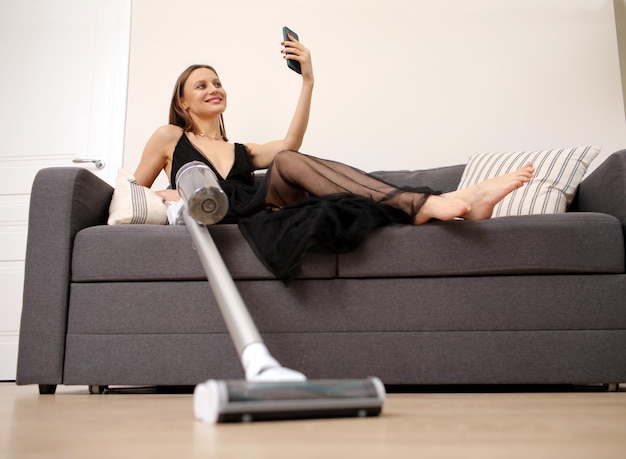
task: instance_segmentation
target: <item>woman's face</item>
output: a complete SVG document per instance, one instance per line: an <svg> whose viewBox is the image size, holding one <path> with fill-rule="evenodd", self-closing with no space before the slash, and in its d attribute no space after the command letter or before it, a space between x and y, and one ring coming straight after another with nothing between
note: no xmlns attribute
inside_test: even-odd
<svg viewBox="0 0 626 459"><path fill-rule="evenodd" d="M200 117L211 117L216 116L224 112L226 108L226 93L222 86L218 76L214 71L206 68L199 68L192 72L183 87L183 94L181 98L182 105L185 110Z"/></svg>

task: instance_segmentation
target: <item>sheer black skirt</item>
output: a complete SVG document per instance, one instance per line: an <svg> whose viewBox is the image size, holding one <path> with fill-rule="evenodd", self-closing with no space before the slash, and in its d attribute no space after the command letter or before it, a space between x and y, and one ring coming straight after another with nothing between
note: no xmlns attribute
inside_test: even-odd
<svg viewBox="0 0 626 459"><path fill-rule="evenodd" d="M413 222L422 205L431 194L441 194L427 187L411 188L394 186L359 170L338 162L320 159L289 150L278 154L269 169L262 184L251 198L243 200L236 199L225 189L231 197L231 217L238 218L240 229L259 258L272 273L288 284L297 276L304 255L307 251L346 252L355 249L367 234L377 228L392 224L409 224Z"/></svg>

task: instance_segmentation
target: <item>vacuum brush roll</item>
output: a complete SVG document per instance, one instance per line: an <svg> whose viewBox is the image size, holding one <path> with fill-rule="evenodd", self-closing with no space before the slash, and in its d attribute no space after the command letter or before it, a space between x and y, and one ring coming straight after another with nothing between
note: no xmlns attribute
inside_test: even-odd
<svg viewBox="0 0 626 459"><path fill-rule="evenodd" d="M376 416L381 413L385 395L384 384L377 378L371 377L366 379L352 380L314 380L294 382L277 382L251 383L243 381L224 381L210 380L196 386L194 393L194 410L196 418L208 423L239 422L317 418L354 417Z"/></svg>

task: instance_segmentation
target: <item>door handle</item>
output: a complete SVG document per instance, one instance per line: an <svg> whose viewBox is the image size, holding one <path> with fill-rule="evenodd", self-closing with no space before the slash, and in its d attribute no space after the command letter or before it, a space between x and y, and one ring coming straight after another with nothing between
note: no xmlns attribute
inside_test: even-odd
<svg viewBox="0 0 626 459"><path fill-rule="evenodd" d="M105 166L105 162L101 160L97 159L77 158L79 159L73 159L72 162L76 164L81 163L93 163L97 169L103 169Z"/></svg>

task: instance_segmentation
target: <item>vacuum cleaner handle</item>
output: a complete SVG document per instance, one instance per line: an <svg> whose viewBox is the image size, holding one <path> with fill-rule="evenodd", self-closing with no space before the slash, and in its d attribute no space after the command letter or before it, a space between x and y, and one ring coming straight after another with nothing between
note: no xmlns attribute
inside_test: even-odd
<svg viewBox="0 0 626 459"><path fill-rule="evenodd" d="M200 225L191 217L187 209L182 211L184 220L193 240L202 265L206 273L235 347L239 356L241 356L246 346L256 342L262 342L262 339L239 293L207 228Z"/></svg>
<svg viewBox="0 0 626 459"><path fill-rule="evenodd" d="M221 188L213 171L205 163L195 161L186 164L181 167L176 175L176 187L186 207L182 211L183 220L189 231L201 262L239 356L243 353L245 347L252 343L262 342L261 338L210 234L204 225L218 223L226 214L229 207L228 199Z"/></svg>
<svg viewBox="0 0 626 459"><path fill-rule="evenodd" d="M184 208L183 217L191 236L226 325L245 372L247 381L303 381L307 379L304 374L281 366L279 362L270 355L247 309L207 228L197 223Z"/></svg>
<svg viewBox="0 0 626 459"><path fill-rule="evenodd" d="M200 162L192 162L183 166L176 175L177 188L185 205L182 211L182 217L191 236L197 252L243 367L248 381L302 381L307 379L302 373L281 366L279 362L270 355L220 254L205 224L211 224L219 222L227 212L228 200L220 187L214 174L206 165Z"/></svg>

